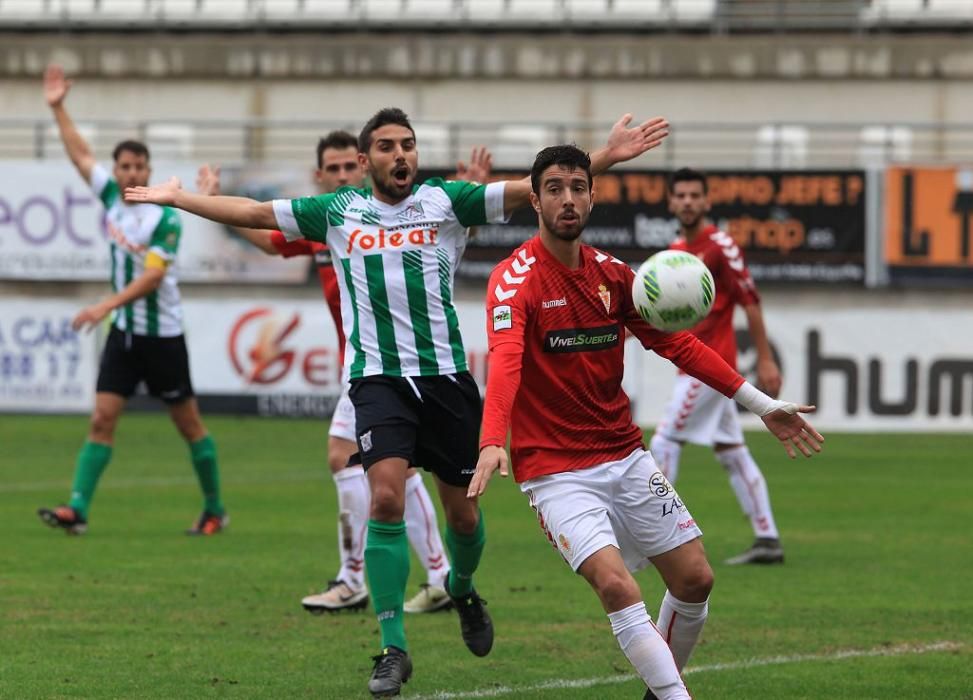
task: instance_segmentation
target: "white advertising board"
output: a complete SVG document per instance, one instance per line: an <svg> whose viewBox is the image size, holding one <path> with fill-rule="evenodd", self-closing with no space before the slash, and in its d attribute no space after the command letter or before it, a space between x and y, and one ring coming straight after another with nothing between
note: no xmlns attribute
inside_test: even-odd
<svg viewBox="0 0 973 700"><path fill-rule="evenodd" d="M0 279L61 280L108 280L110 272L109 248L104 227L103 207L69 162L1 161L0 166ZM183 230L177 260L177 272L181 280L196 282L256 282L299 283L307 278L309 258L282 259L266 255L232 234L222 226L183 212L182 219ZM191 187L196 177L196 166L192 164L153 162L153 182L177 175L186 187Z"/></svg>
<svg viewBox="0 0 973 700"><path fill-rule="evenodd" d="M765 302L764 313L772 345L779 356L784 381L780 398L818 406L816 413L809 418L818 429L836 431L973 431L973 304L968 309L904 310L859 304L860 295L852 295L845 304L826 307L812 301L788 306ZM675 373L670 364L651 354L643 353L636 373L634 393L639 423L653 425L660 419ZM755 354L741 343L739 366L744 373L755 364ZM759 420L744 413L746 426L758 426Z"/></svg>
<svg viewBox="0 0 973 700"><path fill-rule="evenodd" d="M69 299L54 301L21 298L3 300L0 304L0 412L88 412L93 404L98 355L96 336L92 333L79 335L71 329L71 320L79 309L77 302Z"/></svg>

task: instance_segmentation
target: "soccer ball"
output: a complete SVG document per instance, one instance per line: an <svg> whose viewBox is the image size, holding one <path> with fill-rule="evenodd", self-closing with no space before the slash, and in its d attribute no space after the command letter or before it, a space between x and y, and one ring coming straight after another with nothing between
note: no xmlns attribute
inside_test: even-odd
<svg viewBox="0 0 973 700"><path fill-rule="evenodd" d="M632 292L635 307L646 322L658 329L669 332L690 328L700 322L709 313L716 295L713 277L702 260L693 254L683 251L667 250L654 254L640 266L635 275Z"/></svg>

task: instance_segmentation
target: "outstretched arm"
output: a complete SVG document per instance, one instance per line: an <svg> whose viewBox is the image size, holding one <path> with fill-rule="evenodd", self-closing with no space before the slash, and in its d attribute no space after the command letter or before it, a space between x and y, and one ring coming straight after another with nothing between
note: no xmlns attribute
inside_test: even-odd
<svg viewBox="0 0 973 700"><path fill-rule="evenodd" d="M96 163L94 156L90 147L78 131L64 105L64 101L71 86L71 81L67 80L61 67L53 64L47 67L44 76L44 95L57 123L61 140L68 156L85 181L90 181L91 172Z"/></svg>
<svg viewBox="0 0 973 700"><path fill-rule="evenodd" d="M277 256L282 255L274 245L272 240L273 230L239 227L233 227L234 232L268 255ZM198 193L208 196L220 196L220 166L211 167L205 163L198 171L196 184Z"/></svg>
<svg viewBox="0 0 973 700"><path fill-rule="evenodd" d="M124 195L126 202L146 202L174 207L213 221L237 227L264 229L279 229L275 215L272 202L260 202L245 197L214 196L187 192L183 190L178 179L173 177L166 184L147 187L134 187L126 188Z"/></svg>
<svg viewBox="0 0 973 700"><path fill-rule="evenodd" d="M663 117L655 117L633 127L629 126L633 119L633 115L625 114L613 126L606 145L591 154L591 175L599 175L615 165L635 158L644 153L659 146L668 135L669 124ZM507 215L520 208L528 205L531 188L530 177L519 180L506 182L504 192L504 210Z"/></svg>

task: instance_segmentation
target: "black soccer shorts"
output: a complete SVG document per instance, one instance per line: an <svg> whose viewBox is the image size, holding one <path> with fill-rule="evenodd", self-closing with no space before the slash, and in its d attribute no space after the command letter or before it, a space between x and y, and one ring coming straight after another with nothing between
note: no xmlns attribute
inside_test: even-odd
<svg viewBox="0 0 973 700"><path fill-rule="evenodd" d="M133 395L140 381L144 381L150 395L159 398L167 404L176 404L194 396L190 375L188 356L184 336L158 337L129 334L113 326L110 332L101 357L96 391L113 393L128 398Z"/></svg>
<svg viewBox="0 0 973 700"><path fill-rule="evenodd" d="M359 459L366 470L381 459L400 456L411 465L432 472L445 483L460 487L468 486L474 473L479 452L479 431L482 413L482 406L478 387L468 371L452 375L401 378L381 375L351 380L349 396L355 408L356 432Z"/></svg>

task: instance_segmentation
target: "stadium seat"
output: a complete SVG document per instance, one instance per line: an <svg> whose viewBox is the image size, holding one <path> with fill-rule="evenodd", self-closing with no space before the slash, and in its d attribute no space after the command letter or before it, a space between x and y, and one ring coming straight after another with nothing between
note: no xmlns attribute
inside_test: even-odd
<svg viewBox="0 0 973 700"><path fill-rule="evenodd" d="M153 158L163 160L192 159L194 149L195 131L193 125L186 123L156 123L147 125L145 135L147 144L152 154Z"/></svg>
<svg viewBox="0 0 973 700"><path fill-rule="evenodd" d="M673 19L678 23L692 23L709 22L715 17L717 3L716 0L670 0L670 12Z"/></svg>
<svg viewBox="0 0 973 700"><path fill-rule="evenodd" d="M615 21L636 21L642 23L662 24L668 21L668 14L665 10L662 0L615 0L612 6L612 16Z"/></svg>
<svg viewBox="0 0 973 700"><path fill-rule="evenodd" d="M504 125L497 130L497 140L495 146L492 150L495 164L502 167L528 168L539 150L556 142L556 135L553 129L544 126L530 125Z"/></svg>
<svg viewBox="0 0 973 700"><path fill-rule="evenodd" d="M809 134L807 127L792 125L765 125L758 128L754 153L754 166L762 168L804 168L807 163Z"/></svg>
<svg viewBox="0 0 973 700"><path fill-rule="evenodd" d="M859 138L858 159L859 165L863 167L876 167L884 165L890 162L899 162L911 160L912 155L913 133L911 128L903 126L872 125L863 127L860 132Z"/></svg>
<svg viewBox="0 0 973 700"><path fill-rule="evenodd" d="M455 155L451 149L449 125L434 123L412 122L420 155L420 160L423 167L442 167L449 168L454 166Z"/></svg>

